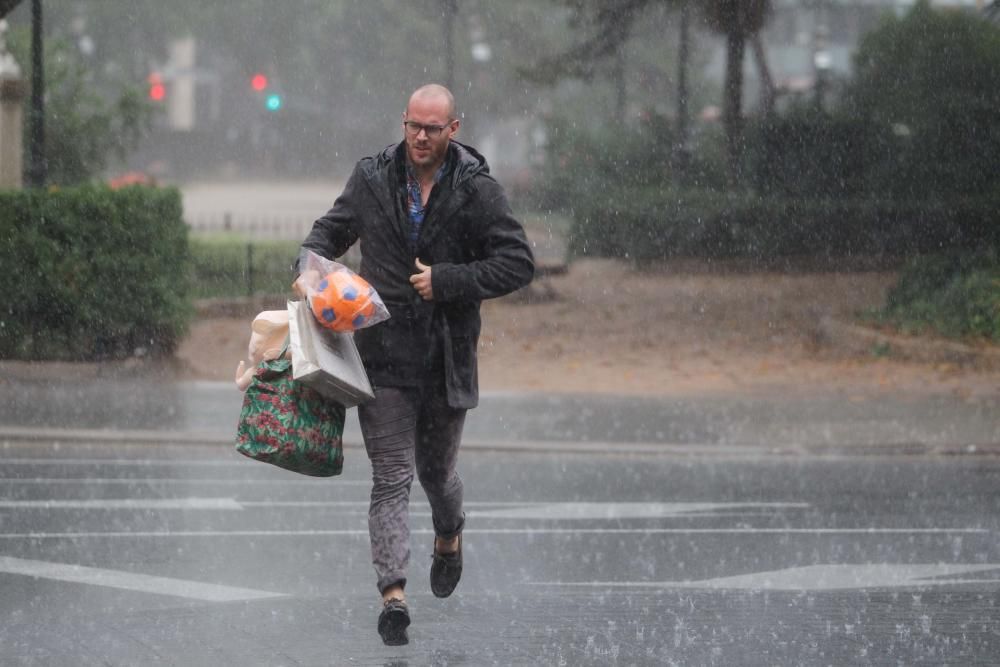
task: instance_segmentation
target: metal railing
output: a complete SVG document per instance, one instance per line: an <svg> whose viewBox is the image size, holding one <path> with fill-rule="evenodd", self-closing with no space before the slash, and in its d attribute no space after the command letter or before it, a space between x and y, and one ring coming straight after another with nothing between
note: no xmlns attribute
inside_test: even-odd
<svg viewBox="0 0 1000 667"><path fill-rule="evenodd" d="M229 213L214 215L202 215L187 219L187 224L192 233L199 234L234 233L247 238L256 239L302 241L311 229L313 221L299 216L237 216Z"/></svg>

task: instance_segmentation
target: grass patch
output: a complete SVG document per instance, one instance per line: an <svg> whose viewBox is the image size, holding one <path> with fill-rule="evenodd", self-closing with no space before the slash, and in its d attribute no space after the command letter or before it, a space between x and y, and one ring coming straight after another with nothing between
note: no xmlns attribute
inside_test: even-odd
<svg viewBox="0 0 1000 667"><path fill-rule="evenodd" d="M230 234L214 234L210 235L191 235L190 248L192 262L192 297L197 298L228 298L258 295L283 294L289 291L293 276L290 266L297 255L300 243L296 241L252 240L248 238Z"/></svg>

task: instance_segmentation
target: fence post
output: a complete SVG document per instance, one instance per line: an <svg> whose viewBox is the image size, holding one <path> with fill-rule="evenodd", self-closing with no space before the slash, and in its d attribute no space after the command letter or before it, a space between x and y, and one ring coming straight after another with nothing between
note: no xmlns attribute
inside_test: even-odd
<svg viewBox="0 0 1000 667"><path fill-rule="evenodd" d="M253 244L249 242L247 243L246 262L246 274L247 294L250 298L254 295L253 286Z"/></svg>

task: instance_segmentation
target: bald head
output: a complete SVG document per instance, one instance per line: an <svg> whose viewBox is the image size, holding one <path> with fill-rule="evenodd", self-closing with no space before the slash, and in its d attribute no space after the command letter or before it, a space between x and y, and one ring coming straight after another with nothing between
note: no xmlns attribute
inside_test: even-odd
<svg viewBox="0 0 1000 667"><path fill-rule="evenodd" d="M450 141L459 128L461 122L454 117L454 103L453 96L447 88L438 84L429 84L419 88L412 93L406 110L403 114L402 121L408 161L415 170L419 178L432 178L445 159Z"/></svg>
<svg viewBox="0 0 1000 667"><path fill-rule="evenodd" d="M453 95L447 88L439 84L427 84L414 91L410 97L407 108L408 112L416 103L421 104L444 104L448 118L454 118L455 108Z"/></svg>

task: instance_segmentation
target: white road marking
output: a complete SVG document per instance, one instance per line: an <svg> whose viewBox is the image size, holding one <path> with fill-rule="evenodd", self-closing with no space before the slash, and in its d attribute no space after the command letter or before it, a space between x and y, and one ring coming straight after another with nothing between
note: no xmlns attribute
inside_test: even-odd
<svg viewBox="0 0 1000 667"><path fill-rule="evenodd" d="M361 508L368 509L370 502L366 500L362 501L305 501L301 500L289 501L272 501L268 500L260 501L238 501L243 507L278 508L336 507L341 508ZM410 506L411 508L419 504L411 501Z"/></svg>
<svg viewBox="0 0 1000 667"><path fill-rule="evenodd" d="M19 575L77 583L96 585L214 602L225 602L286 597L282 594L265 591L134 573L123 571L89 567L85 566L0 556L0 573Z"/></svg>
<svg viewBox="0 0 1000 667"><path fill-rule="evenodd" d="M182 484L186 485L201 484L238 486L257 485L290 485L309 484L316 485L324 481L341 486L360 486L371 487L371 480L356 480L298 476L285 479L243 479L221 478L174 478L168 477L158 478L148 477L134 478L48 477L16 478L0 478L0 485L9 484L24 485L74 484L81 485L116 485L161 484Z"/></svg>
<svg viewBox="0 0 1000 667"><path fill-rule="evenodd" d="M721 528L717 529L677 528L521 528L498 529L465 529L466 535L631 535L656 534L734 535L792 534L815 535L902 535L925 534L978 534L991 533L989 529L975 528L863 528L854 529L806 528ZM367 529L313 530L153 531L61 532L0 533L0 539L42 539L127 538L150 537L162 538L213 537L265 537L368 536ZM410 534L433 534L432 529L413 529Z"/></svg>
<svg viewBox="0 0 1000 667"><path fill-rule="evenodd" d="M319 507L328 506L332 507L347 506L357 506L368 508L369 500L359 501L330 501L292 500L288 501L270 500L240 500L240 504L246 507ZM463 506L468 508L477 507L522 507L527 504L523 502L499 501L464 501ZM411 500L410 507L429 507L427 503Z"/></svg>
<svg viewBox="0 0 1000 667"><path fill-rule="evenodd" d="M1000 564L896 564L882 563L878 564L824 564L693 581L629 582L532 582L539 585L577 587L608 587L681 589L811 591L933 586L969 584L1000 583L1000 579L947 579L938 577L951 577L995 570L1000 570Z"/></svg>
<svg viewBox="0 0 1000 667"><path fill-rule="evenodd" d="M724 516L731 510L759 510L810 507L805 503L709 503L699 502L651 503L647 502L597 503L504 503L479 502L466 504L470 517L493 519L516 519L603 520L663 518L698 515ZM368 507L368 501L295 500L291 501L238 501L232 498L181 498L177 499L108 499L0 500L0 508L93 509L174 509L239 510L247 507L280 508L303 507ZM413 507L421 507L420 503L413 503Z"/></svg>
<svg viewBox="0 0 1000 667"><path fill-rule="evenodd" d="M37 532L0 534L0 539L35 539L142 538L245 537L288 537L369 536L368 529L344 529L342 530L243 530L221 531L213 530L195 531L118 531L84 532ZM434 534L432 529L419 530L411 530L411 534Z"/></svg>
<svg viewBox="0 0 1000 667"><path fill-rule="evenodd" d="M706 515L714 512L750 509L802 509L810 507L808 503L749 503L675 502L556 502L552 503L526 503L520 507L478 511L474 514L478 517L513 519L547 519L568 520L601 519L665 518L694 514Z"/></svg>
<svg viewBox="0 0 1000 667"><path fill-rule="evenodd" d="M0 508L31 509L39 508L48 509L124 509L133 510L142 509L165 510L242 510L243 506L232 498L155 498L153 499L57 499L35 500L0 500Z"/></svg>
<svg viewBox="0 0 1000 667"><path fill-rule="evenodd" d="M164 459L80 458L10 458L0 460L0 467L11 465L33 465L56 466L82 465L86 466L105 465L134 467L157 466L165 466L174 468L191 467L245 467L247 462L243 456L237 459L217 459L195 460Z"/></svg>
<svg viewBox="0 0 1000 667"><path fill-rule="evenodd" d="M228 498L166 498L144 499L44 499L22 500L0 500L0 508L91 509L205 509L238 510L248 508L303 508L320 507L368 509L370 502L366 500L349 501L333 500L240 500ZM471 510L474 507L494 508L514 506L522 509L526 504L503 501L492 502L486 501L465 502L464 506L470 508L471 515L489 518L494 516L493 511L500 512L503 510ZM414 508L428 508L428 504L413 500L410 505L412 516ZM616 518L624 516L634 516L623 512L618 512Z"/></svg>

